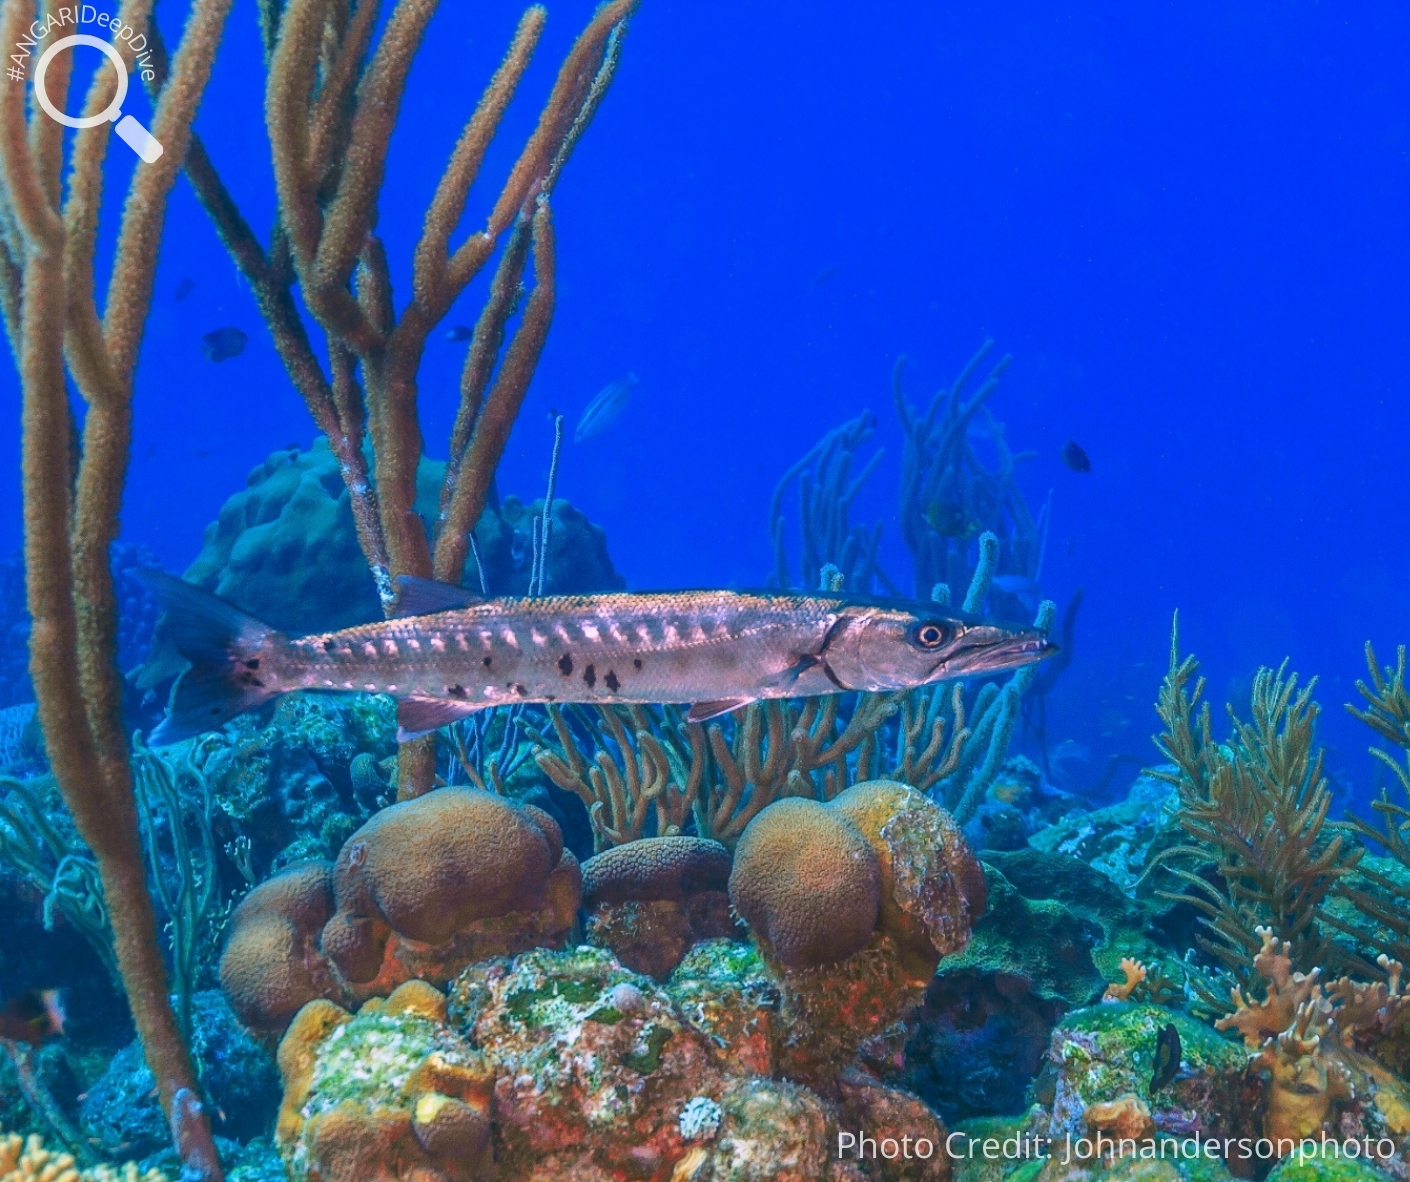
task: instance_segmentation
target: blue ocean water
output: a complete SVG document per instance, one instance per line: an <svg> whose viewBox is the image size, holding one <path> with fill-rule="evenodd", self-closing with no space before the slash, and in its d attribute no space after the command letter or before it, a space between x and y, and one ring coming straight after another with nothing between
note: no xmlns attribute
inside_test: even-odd
<svg viewBox="0 0 1410 1182"><path fill-rule="evenodd" d="M1410 80L1410 12L1396 4L1105 4L706 6L646 0L632 24L614 86L556 190L560 293L550 341L499 474L500 491L540 496L552 441L551 408L574 420L600 388L632 371L641 378L626 413L602 436L564 450L558 490L606 528L612 557L632 589L762 585L773 564L765 510L776 479L829 428L870 408L885 455L853 515L883 522L882 564L905 587L911 570L895 521L901 435L891 405L890 368L905 353L913 401L946 382L986 337L1014 361L991 405L1014 447L1038 452L1021 477L1031 505L1053 496L1044 591L1061 602L1085 587L1073 662L1051 697L1049 734L1090 748L1092 779L1112 752L1151 759L1152 704L1176 607L1217 700L1245 694L1254 667L1283 660L1320 683L1333 771L1364 794L1374 781L1363 727L1343 715L1370 638L1386 660L1410 635L1410 558L1404 512L1410 342ZM222 503L271 450L314 434L246 288L184 181L172 201L138 382L136 434L123 531L177 571L189 564ZM416 64L394 141L379 222L403 301L421 216L460 127L509 40L518 8L444 4ZM255 5L237 2L197 126L246 215L265 238L273 211ZM554 3L545 39L473 196L467 227L481 217L591 4ZM420 373L427 452L444 456L464 346L436 334ZM0 442L0 552L19 546L17 380L5 365ZM244 353L215 365L201 337L227 325L249 334ZM446 321L472 324L488 283L482 275ZM1070 437L1092 456L1091 474L1070 472L1058 454ZM117 193L132 160L114 152L110 190ZM174 41L178 6L159 14Z"/></svg>

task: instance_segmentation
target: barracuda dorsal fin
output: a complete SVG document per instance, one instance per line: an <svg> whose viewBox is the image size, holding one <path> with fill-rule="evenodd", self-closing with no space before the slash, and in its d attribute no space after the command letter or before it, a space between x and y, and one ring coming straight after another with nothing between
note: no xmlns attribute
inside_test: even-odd
<svg viewBox="0 0 1410 1182"><path fill-rule="evenodd" d="M461 587L433 580L406 575L396 577L398 592L395 614L396 618L435 614L441 612L466 608L484 602L483 598Z"/></svg>
<svg viewBox="0 0 1410 1182"><path fill-rule="evenodd" d="M740 697L698 702L691 706L687 714L687 721L694 723L707 721L751 704L757 699L746 697Z"/></svg>
<svg viewBox="0 0 1410 1182"><path fill-rule="evenodd" d="M431 698L402 698L398 703L398 742L404 742L432 732L482 708L482 704Z"/></svg>

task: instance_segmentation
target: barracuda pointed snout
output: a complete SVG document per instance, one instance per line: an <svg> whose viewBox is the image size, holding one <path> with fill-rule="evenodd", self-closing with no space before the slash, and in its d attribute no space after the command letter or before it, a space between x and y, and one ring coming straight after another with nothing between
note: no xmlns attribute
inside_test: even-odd
<svg viewBox="0 0 1410 1182"><path fill-rule="evenodd" d="M1042 631L1031 628L1013 628L1000 625L980 624L965 627L957 639L956 648L941 661L943 671L936 680L965 676L972 676L1015 669L1046 659L1060 650Z"/></svg>

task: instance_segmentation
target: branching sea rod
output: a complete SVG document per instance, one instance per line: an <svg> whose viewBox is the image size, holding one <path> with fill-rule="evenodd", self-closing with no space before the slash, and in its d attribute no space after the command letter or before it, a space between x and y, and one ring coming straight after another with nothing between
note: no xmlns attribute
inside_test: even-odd
<svg viewBox="0 0 1410 1182"><path fill-rule="evenodd" d="M268 74L266 114L278 199L275 227L268 250L255 238L201 143L193 144L186 172L233 258L252 286L286 368L339 461L362 547L388 614L395 600L394 576L403 574L462 581L469 533L478 517L547 336L555 299L554 237L549 199L563 167L596 111L615 72L626 23L637 0L614 0L599 9L566 57L534 131L509 172L483 228L453 248L450 241L495 131L529 64L547 15L539 5L526 10L502 62L465 125L428 207L412 261L412 298L399 314L393 309L389 266L375 228L387 152L411 65L437 5L433 0L399 0L373 48L377 6L337 0L295 0L286 6L261 5ZM413 507L423 443L417 410L417 374L427 338L471 280L489 263L504 235L508 237L466 355L435 534L430 538ZM435 768L433 739L405 747L397 764L402 798L429 790ZM293 296L294 283L328 342L326 374ZM518 297L530 271L534 281L520 310ZM363 448L370 438L373 457L370 473Z"/></svg>
<svg viewBox="0 0 1410 1182"><path fill-rule="evenodd" d="M102 314L96 305L96 247L109 123L82 129L74 136L66 194L60 186L64 128L41 114L27 119L24 86L0 89L0 165L5 187L0 220L0 299L22 380L25 551L32 677L52 768L76 827L95 855L113 931L117 962L163 1107L170 1113L192 1178L221 1177L200 1104L176 1104L176 1096L194 1096L199 1085L170 1003L145 868L121 709L122 687L118 671L116 598L109 564L129 458L135 366L150 302L167 199L186 151L190 131L230 6L229 0L197 0L155 106L151 130L167 150L157 162L138 168L129 187ZM0 38L13 45L37 14L25 0L6 0ZM83 107L86 115L105 110L114 95L115 71L96 73ZM87 405L77 466L70 446L76 427L66 392L66 369ZM120 8L122 24L143 27L150 18L150 5L137 0ZM67 91L68 69L56 62L46 78L51 99Z"/></svg>

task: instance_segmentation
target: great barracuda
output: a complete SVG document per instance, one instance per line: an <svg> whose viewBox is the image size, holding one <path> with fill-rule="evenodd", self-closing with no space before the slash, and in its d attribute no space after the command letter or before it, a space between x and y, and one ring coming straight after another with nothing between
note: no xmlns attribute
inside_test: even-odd
<svg viewBox="0 0 1410 1182"><path fill-rule="evenodd" d="M379 692L397 698L400 738L426 733L482 708L515 703L690 703L690 720L701 721L762 699L901 689L1028 665L1058 650L1039 630L993 624L928 604L857 600L827 595L756 594L715 591L481 599L458 587L403 576L396 619L296 638L272 629L206 590L159 572L142 573L165 603L171 640L190 664L173 688L167 716L150 737L158 745L214 728L280 694L298 690Z"/></svg>

